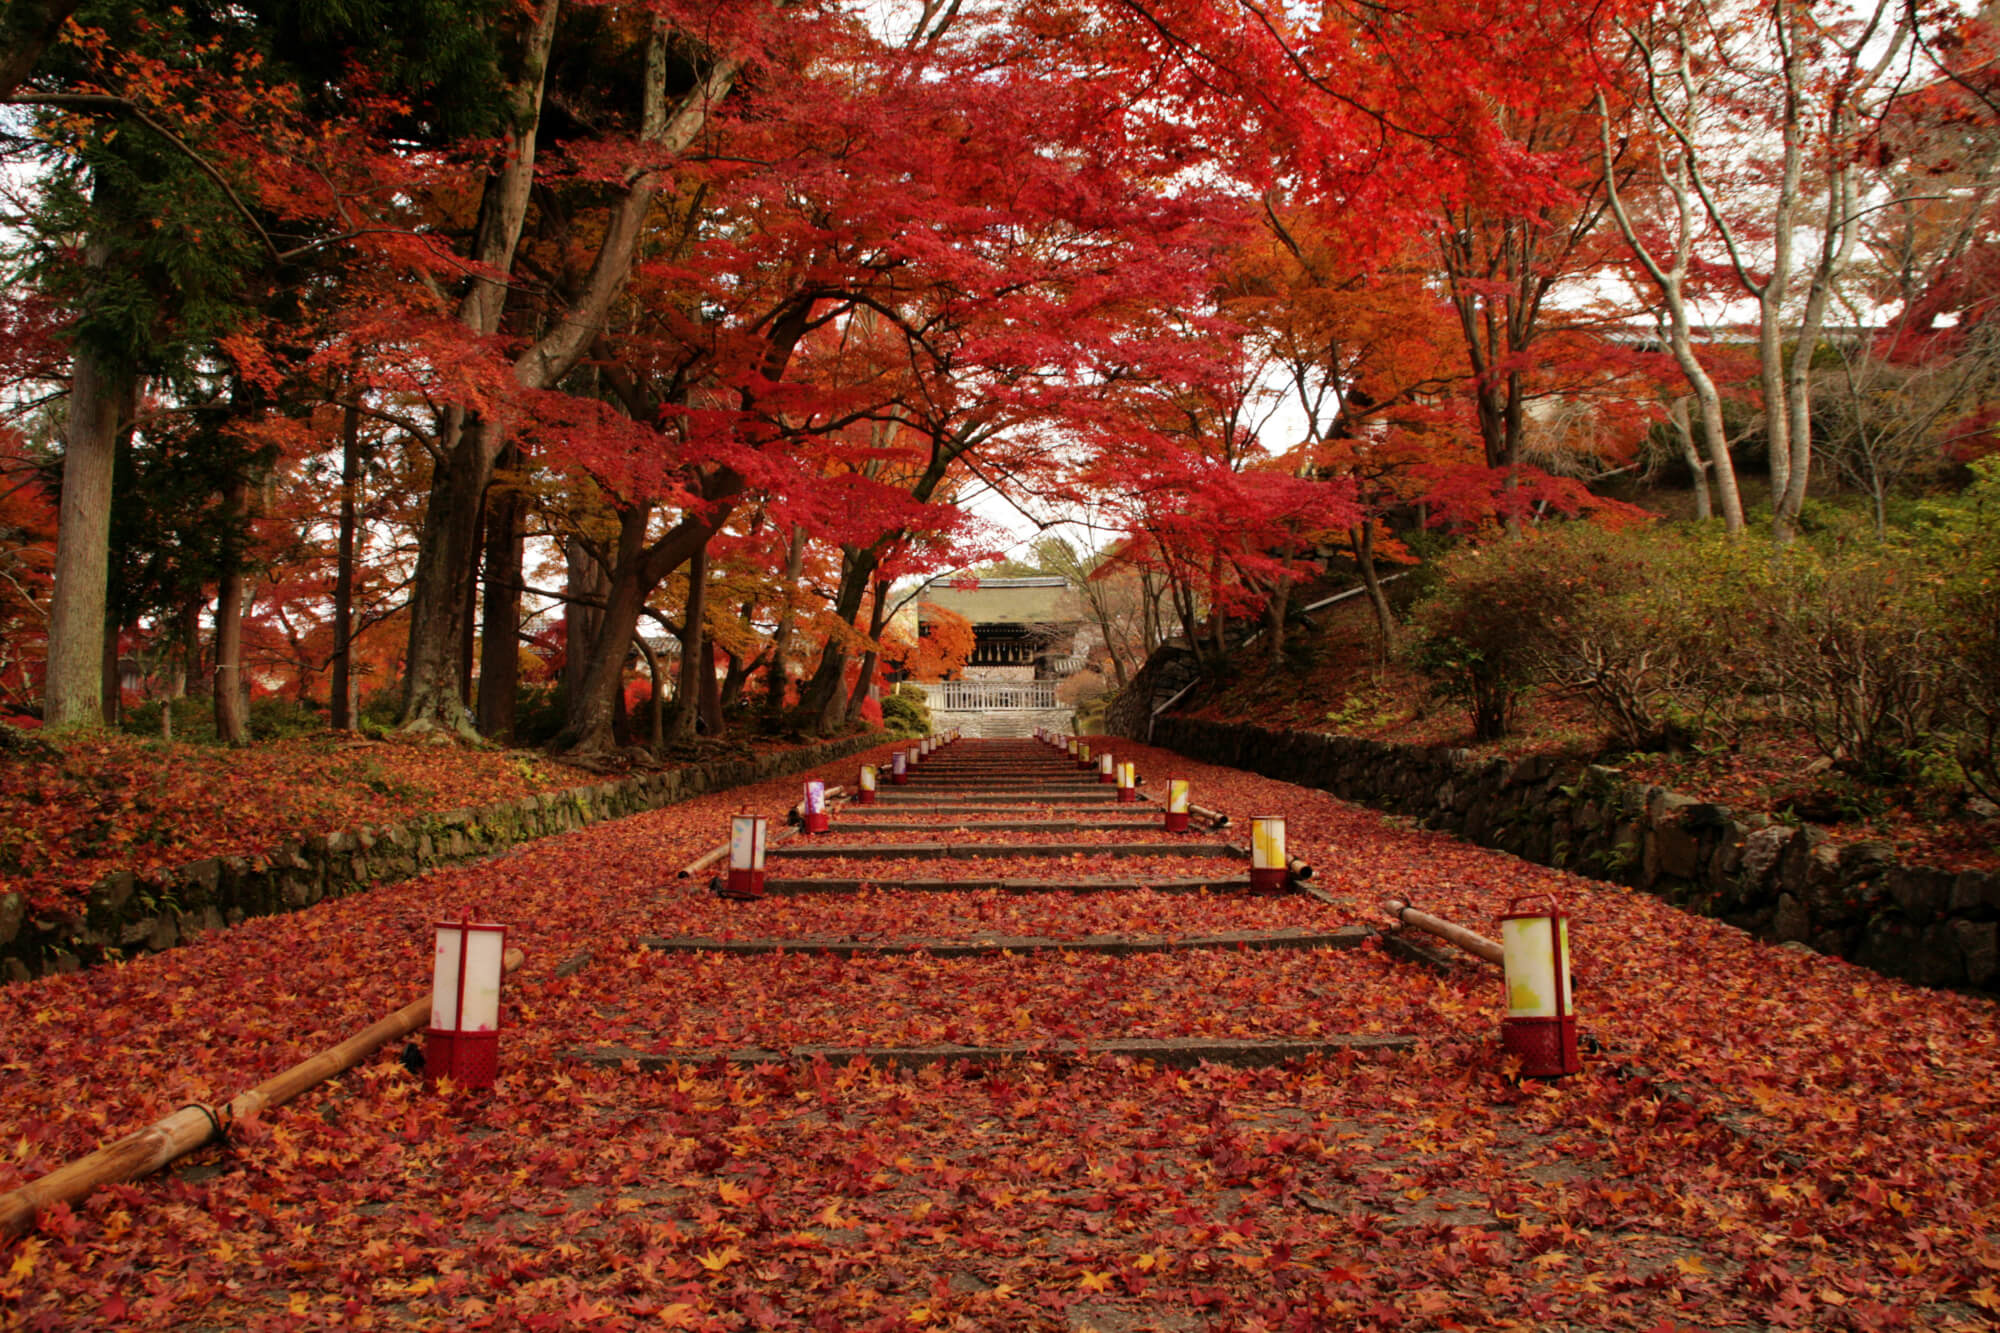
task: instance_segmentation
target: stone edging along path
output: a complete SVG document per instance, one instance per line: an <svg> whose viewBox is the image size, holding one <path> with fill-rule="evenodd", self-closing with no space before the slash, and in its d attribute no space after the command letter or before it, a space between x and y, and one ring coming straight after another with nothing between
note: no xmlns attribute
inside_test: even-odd
<svg viewBox="0 0 2000 1333"><path fill-rule="evenodd" d="M254 916L287 912L432 869L484 858L522 842L673 804L705 794L793 773L875 747L890 739L883 733L871 733L744 759L723 759L490 804L298 839L258 854L210 858L146 871L113 873L91 887L82 913L45 921L28 917L21 894L0 892L0 984L60 972L143 951L158 951Z"/></svg>
<svg viewBox="0 0 2000 1333"><path fill-rule="evenodd" d="M2000 874L1903 865L1880 843L1830 844L1818 829L1792 827L1625 778L1616 768L1561 763L1548 756L1483 760L1463 749L1404 746L1364 739L1163 716L1156 721L1151 743L1197 759L1323 790L1534 861L1650 892L1691 911L1725 920L1769 940L1795 941L1895 977L1929 985L2000 991Z"/></svg>

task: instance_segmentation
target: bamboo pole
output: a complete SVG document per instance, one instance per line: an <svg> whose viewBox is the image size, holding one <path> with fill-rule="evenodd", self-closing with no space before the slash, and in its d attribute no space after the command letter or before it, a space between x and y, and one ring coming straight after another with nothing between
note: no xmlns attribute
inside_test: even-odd
<svg viewBox="0 0 2000 1333"><path fill-rule="evenodd" d="M40 1210L57 1202L74 1203L98 1187L145 1176L227 1132L227 1127L286 1102L355 1066L386 1044L413 1032L428 1023L433 999L427 994L334 1046L245 1091L218 1109L194 1103L0 1197L0 1240L28 1231ZM521 965L524 954L513 948L504 955L503 968L510 973Z"/></svg>
<svg viewBox="0 0 2000 1333"><path fill-rule="evenodd" d="M677 878L690 878L711 866L729 853L731 842L725 841L688 864L677 872Z"/></svg>
<svg viewBox="0 0 2000 1333"><path fill-rule="evenodd" d="M787 823L792 824L802 824L804 814L804 800L800 802L789 810L786 817ZM833 786L825 789L824 796L826 800L830 802L836 797L844 794L844 786Z"/></svg>
<svg viewBox="0 0 2000 1333"><path fill-rule="evenodd" d="M1229 823L1229 816L1225 813L1202 806L1190 803L1189 808L1190 813L1211 820L1211 827L1218 828L1226 827Z"/></svg>
<svg viewBox="0 0 2000 1333"><path fill-rule="evenodd" d="M1309 880L1313 877L1314 869L1310 864L1297 858L1288 856L1286 862L1287 871L1292 879L1301 882Z"/></svg>
<svg viewBox="0 0 2000 1333"><path fill-rule="evenodd" d="M1504 949L1499 943L1470 930L1413 908L1401 900L1391 899L1386 906L1389 914L1401 924L1417 928L1434 934L1465 951L1497 965L1504 963Z"/></svg>

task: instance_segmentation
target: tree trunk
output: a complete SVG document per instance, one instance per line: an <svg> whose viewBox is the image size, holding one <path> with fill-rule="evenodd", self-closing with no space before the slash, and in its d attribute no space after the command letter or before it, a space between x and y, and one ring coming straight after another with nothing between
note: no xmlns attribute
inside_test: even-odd
<svg viewBox="0 0 2000 1333"><path fill-rule="evenodd" d="M1669 407L1668 415L1684 463L1690 469L1695 515L1698 521L1708 521L1713 515L1706 468L1695 442L1690 417L1687 396L1674 398Z"/></svg>
<svg viewBox="0 0 2000 1333"><path fill-rule="evenodd" d="M565 544L567 602L564 613L564 639L565 655L562 681L566 698L573 700L580 697L589 667L592 647L600 632L610 588L609 575L579 539L572 537Z"/></svg>
<svg viewBox="0 0 2000 1333"><path fill-rule="evenodd" d="M462 585L464 602L459 617L459 641L456 647L457 697L468 706L473 698L473 673L479 615L483 541L474 550ZM475 540L483 538L487 520L487 496L483 491L474 520Z"/></svg>
<svg viewBox="0 0 2000 1333"><path fill-rule="evenodd" d="M445 727L469 738L474 734L459 685L457 655L465 634L467 588L478 539L478 510L500 445L488 423L459 409L453 413L441 444L418 542L418 558L412 586L402 722L413 731ZM505 95L511 115L505 162L484 181L471 254L473 276L459 311L459 322L475 337L489 337L499 330L513 261L533 184L538 130L548 59L561 0L537 0L533 23L525 28Z"/></svg>
<svg viewBox="0 0 2000 1333"><path fill-rule="evenodd" d="M680 635L681 659L674 706L667 728L666 742L671 748L692 744L696 738L700 712L700 676L704 671L712 677L713 671L706 645L705 626L706 545L688 560L688 588Z"/></svg>
<svg viewBox="0 0 2000 1333"><path fill-rule="evenodd" d="M823 650L818 668L801 693L800 711L820 731L836 730L844 717L846 699L845 671L848 658L846 644L831 637ZM832 618L851 626L857 616L879 560L879 546L845 548L841 582L832 609Z"/></svg>
<svg viewBox="0 0 2000 1333"><path fill-rule="evenodd" d="M1265 611L1266 633L1270 641L1266 648L1268 662L1274 667L1282 666L1286 644L1286 626L1293 580L1288 573L1274 579L1266 598ZM1286 554L1288 561L1292 554L1288 549Z"/></svg>
<svg viewBox="0 0 2000 1333"><path fill-rule="evenodd" d="M622 678L624 665L643 605L657 587L705 546L726 521L743 484L740 475L723 469L705 479L702 486L708 503L700 514L690 513L650 547L643 544L650 507L639 506L620 512L619 543L598 635L592 640L583 681L570 699L563 729L551 746L558 751L588 753L602 748L608 739L612 697Z"/></svg>
<svg viewBox="0 0 2000 1333"><path fill-rule="evenodd" d="M514 736L519 675L519 635L525 532L525 503L514 472L522 464L518 449L509 450L502 469L510 475L489 492L484 566L486 574L481 635L477 722L483 736L508 742Z"/></svg>
<svg viewBox="0 0 2000 1333"><path fill-rule="evenodd" d="M186 698L188 682L201 678L203 662L201 643L201 615L206 605L206 597L198 593L187 600L181 608L178 633L180 641L179 652L181 671L175 682L172 698Z"/></svg>
<svg viewBox="0 0 2000 1333"><path fill-rule="evenodd" d="M477 509L503 441L494 423L471 417L447 444L433 480L431 506L426 512L413 591L403 726L415 731L444 725L470 737L472 727L452 669L453 644L466 632L460 617L478 537ZM555 26L557 0L542 0L511 95L517 112L512 157L484 186L475 258L503 278L481 277L473 283L459 319L472 333L496 333L505 301L504 275L509 273L533 181L533 159L545 68ZM632 175L603 218L594 255L581 290L548 332L515 357L512 384L527 390L550 390L576 365L594 338L601 337L607 312L625 285L649 213L668 174L663 167L649 166ZM639 139L653 158L680 152L695 140L712 110L733 86L741 61L717 62L670 110L666 101L668 32L663 17L655 15L648 40ZM622 663L626 642L621 639L615 648Z"/></svg>
<svg viewBox="0 0 2000 1333"><path fill-rule="evenodd" d="M612 740L611 725L615 693L620 687L625 659L636 631L640 610L653 585L642 583L639 555L652 506L643 504L621 510L614 567L608 574L586 556L585 563L572 562L572 570L586 572L592 589L600 589L601 604L579 625L578 616L586 609L573 602L570 606L569 654L565 669L566 694L564 727L552 745L553 749L587 754L604 749Z"/></svg>
<svg viewBox="0 0 2000 1333"><path fill-rule="evenodd" d="M1223 586L1223 563L1221 553L1211 554L1208 576L1208 586L1210 593L1210 622L1214 660L1218 668L1228 660L1227 625L1221 598Z"/></svg>
<svg viewBox="0 0 2000 1333"><path fill-rule="evenodd" d="M863 706L874 678L879 661L879 643L886 626L889 610L890 581L878 578L874 584L874 601L870 621L870 647L864 652L859 673L847 700L843 715L844 727L851 728L859 724Z"/></svg>
<svg viewBox="0 0 2000 1333"><path fill-rule="evenodd" d="M726 668L719 695L719 706L724 714L740 701L745 683L762 662L762 657L747 662L738 654L724 649Z"/></svg>
<svg viewBox="0 0 2000 1333"><path fill-rule="evenodd" d="M664 669L659 655L642 634L635 634L633 642L647 663L650 686L647 714L648 722L648 747L657 755L663 744L664 732L665 684L663 674Z"/></svg>
<svg viewBox="0 0 2000 1333"><path fill-rule="evenodd" d="M718 738L725 734L726 724L722 707L720 687L714 669L714 648L710 637L704 629L702 648L704 669L697 672L697 703L702 730L711 738Z"/></svg>
<svg viewBox="0 0 2000 1333"><path fill-rule="evenodd" d="M801 525L795 525L789 543L782 589L783 600L773 637L770 662L767 672L767 692L763 710L767 718L776 717L785 707L788 682L788 653L796 619L794 596L802 573L807 541L806 529Z"/></svg>
<svg viewBox="0 0 2000 1333"><path fill-rule="evenodd" d="M344 410L341 430L342 462L332 634L330 719L333 730L352 731L357 724L353 702L352 676L353 620L353 593L356 558L357 508L361 463L359 441L359 401L349 403Z"/></svg>
<svg viewBox="0 0 2000 1333"><path fill-rule="evenodd" d="M136 381L130 369L115 365L86 344L79 344L74 354L65 437L65 452L57 534L43 709L45 725L54 730L96 727L104 723L102 669L113 479L122 412L127 412ZM89 263L100 268L107 261L108 245L92 242Z"/></svg>
<svg viewBox="0 0 2000 1333"><path fill-rule="evenodd" d="M1365 520L1352 534L1357 568L1376 619L1380 640L1379 661L1386 663L1396 651L1398 639L1395 617L1384 592L1374 557L1374 522Z"/></svg>
<svg viewBox="0 0 2000 1333"><path fill-rule="evenodd" d="M436 466L425 512L409 604L410 626L405 666L403 726L416 732L445 727L471 740L474 733L461 690L460 656L468 629L467 612L480 532L481 501L492 472L485 439L488 428L482 421L468 421L448 459Z"/></svg>
<svg viewBox="0 0 2000 1333"><path fill-rule="evenodd" d="M249 479L240 473L230 481L223 501L225 530L222 574L217 602L215 630L214 715L217 738L226 744L240 746L248 743L241 664L242 634L245 606L244 529L247 523Z"/></svg>

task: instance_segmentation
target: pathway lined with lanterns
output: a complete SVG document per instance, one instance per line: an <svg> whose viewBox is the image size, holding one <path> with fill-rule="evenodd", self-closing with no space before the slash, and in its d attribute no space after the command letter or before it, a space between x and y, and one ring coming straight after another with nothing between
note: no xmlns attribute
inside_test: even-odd
<svg viewBox="0 0 2000 1333"><path fill-rule="evenodd" d="M885 778L865 808L851 767L823 767L825 833L786 832L784 811L823 812L789 780L717 794L220 934L153 958L0 992L0 1116L15 1132L0 1183L11 1188L163 1113L163 1138L227 1128L230 1146L44 1211L0 1259L0 1323L37 1327L948 1327L1052 1330L1234 1327L1837 1327L1980 1328L2000 1263L2000 1174L1978 1146L2000 1133L1993 1008L1778 948L1624 890L1595 886L1286 785L1115 741L1118 760L1149 770L1127 800L1054 752L950 744ZM1454 953L1428 968L1388 953L1390 922L1447 921L1544 955L1556 935L1519 910L1529 894L1559 894L1579 926L1584 1020L1606 1047L1563 1080L1524 1081L1501 967ZM495 1083L468 1066L432 1084L395 1043L323 1082L328 1042L424 1025L438 922L502 922L527 961L503 978ZM720 897L732 813L768 817L763 896ZM1171 864L1233 887L1164 893L1150 849L1206 850ZM928 849L977 842L1072 846L1069 855L939 857ZM1255 852L1247 825L1260 812L1284 815L1291 845ZM487 997L452 987L456 1019L477 1023ZM1242 882L1283 862L1284 888L1253 893ZM843 859L841 848L887 844L925 852ZM457 939L458 978L491 947ZM1183 803L1189 832L1163 827Z"/></svg>
<svg viewBox="0 0 2000 1333"><path fill-rule="evenodd" d="M1187 779L1169 779L1143 791L1136 765L1083 737L1039 733L1026 740L976 740L941 734L896 747L887 765L862 765L851 788L809 778L785 828L750 813L732 818L729 840L684 868L686 880L709 874L708 887L718 899L744 905L745 931L755 929L755 904L787 898L874 900L920 894L962 902L983 895L1157 899L1160 894L1271 899L1299 891L1312 869L1287 853L1282 816L1238 818L1195 804ZM1317 927L1280 920L1262 928L1160 933L1135 913L1122 928L1030 933L982 927L945 907L934 930L897 941L733 932L642 936L643 947L664 955L705 955L736 960L746 972L724 984L758 985L760 961L788 955L825 959L921 957L933 960L1043 959L1054 969L1088 957L1132 958L1175 953L1348 950L1377 937L1377 929L1357 923ZM580 1062L653 1068L678 1063L866 1058L892 1065L1002 1062L1033 1053L1121 1052L1182 1063L1204 1060L1261 1065L1341 1049L1407 1050L1416 1038L1409 1032L1262 1033L1229 1039L1101 1033L1082 1043L1059 1031L1041 1031L1022 1041L837 1044L796 1040L783 1044L684 1046L666 1038L578 1048ZM1058 905L1048 918L1060 931L1064 914Z"/></svg>

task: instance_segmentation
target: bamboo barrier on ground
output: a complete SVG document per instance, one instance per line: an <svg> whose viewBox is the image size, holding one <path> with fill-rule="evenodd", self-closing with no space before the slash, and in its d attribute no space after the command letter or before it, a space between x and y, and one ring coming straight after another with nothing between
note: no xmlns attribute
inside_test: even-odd
<svg viewBox="0 0 2000 1333"><path fill-rule="evenodd" d="M295 1065L217 1108L194 1103L0 1197L0 1240L29 1230L40 1210L58 1202L74 1203L101 1186L136 1179L159 1169L218 1137L226 1137L228 1127L284 1103L348 1070L390 1042L413 1033L429 1021L432 999L428 994L333 1047ZM506 952L502 965L508 973L520 967L524 956L517 948Z"/></svg>
<svg viewBox="0 0 2000 1333"><path fill-rule="evenodd" d="M1502 964L1505 953L1501 944L1458 925L1416 909L1401 900L1391 899L1386 906L1390 914L1398 923L1431 933L1467 952L1497 965Z"/></svg>

